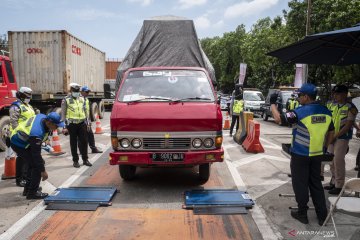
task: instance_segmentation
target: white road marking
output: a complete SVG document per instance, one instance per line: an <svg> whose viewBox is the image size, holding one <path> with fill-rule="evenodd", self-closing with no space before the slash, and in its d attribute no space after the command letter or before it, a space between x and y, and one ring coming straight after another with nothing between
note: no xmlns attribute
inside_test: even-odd
<svg viewBox="0 0 360 240"><path fill-rule="evenodd" d="M11 226L7 231L0 235L0 239L5 240L10 240L14 237L21 231L32 221L44 210L46 206L45 206L43 201L40 202L40 203L36 205L33 209ZM82 167L78 169L75 173L62 184L59 188L63 188L68 187L76 181L88 168L89 167L83 166ZM97 154L89 160L89 161L93 163L98 160L101 156L103 154ZM48 188L55 187L49 183L48 183L44 185ZM108 144L106 149L104 152L112 145Z"/></svg>
<svg viewBox="0 0 360 240"><path fill-rule="evenodd" d="M263 142L265 142L269 145L273 146L274 148L281 149L281 147L275 144L270 141L260 137L260 141Z"/></svg>
<svg viewBox="0 0 360 240"><path fill-rule="evenodd" d="M273 160L283 162L290 163L290 161L289 159L280 157L263 154L258 154L243 158L242 158L239 160L232 161L233 164L236 168L247 164L252 163L261 159Z"/></svg>
<svg viewBox="0 0 360 240"><path fill-rule="evenodd" d="M275 231L271 228L269 223L266 218L266 215L261 208L256 203L250 211L253 218L264 240L282 239L280 232L276 229ZM236 168L230 160L230 156L225 148L224 153L225 161L231 174L236 186L238 190L242 191L246 191L246 186L239 173Z"/></svg>

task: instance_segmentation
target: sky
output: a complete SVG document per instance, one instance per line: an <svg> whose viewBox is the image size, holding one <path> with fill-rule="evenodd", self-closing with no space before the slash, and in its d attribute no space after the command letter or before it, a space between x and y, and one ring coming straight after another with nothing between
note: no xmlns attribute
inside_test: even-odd
<svg viewBox="0 0 360 240"><path fill-rule="evenodd" d="M106 53L106 58L124 58L128 50L141 28L143 21L155 16L161 16L168 15L184 17L194 21L197 33L200 39L207 37L221 36L226 32L234 31L238 25L245 24L247 32L255 22L262 18L269 17L282 16L283 9L288 9L288 0L1 0L1 14L0 35L7 34L7 31L63 30L67 31L81 40Z"/></svg>

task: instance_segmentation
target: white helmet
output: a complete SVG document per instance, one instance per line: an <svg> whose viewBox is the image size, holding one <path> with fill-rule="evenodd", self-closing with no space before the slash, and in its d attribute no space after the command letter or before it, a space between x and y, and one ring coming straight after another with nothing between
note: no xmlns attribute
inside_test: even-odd
<svg viewBox="0 0 360 240"><path fill-rule="evenodd" d="M31 89L27 87L21 87L19 90L19 94L21 97L22 98L31 98L32 94L32 89Z"/></svg>
<svg viewBox="0 0 360 240"><path fill-rule="evenodd" d="M76 90L79 91L81 86L82 85L80 85L76 83L70 83L69 85L70 89Z"/></svg>

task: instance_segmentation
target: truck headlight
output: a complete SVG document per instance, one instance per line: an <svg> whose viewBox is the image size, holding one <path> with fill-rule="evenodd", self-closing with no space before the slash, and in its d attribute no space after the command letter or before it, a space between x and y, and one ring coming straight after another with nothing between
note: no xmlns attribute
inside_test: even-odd
<svg viewBox="0 0 360 240"><path fill-rule="evenodd" d="M132 147L136 148L140 148L142 145L142 141L140 139L136 138L134 139L133 139L131 143Z"/></svg>
<svg viewBox="0 0 360 240"><path fill-rule="evenodd" d="M128 139L124 138L122 140L121 138L120 144L122 148L126 148L130 147L130 141Z"/></svg>
<svg viewBox="0 0 360 240"><path fill-rule="evenodd" d="M202 143L201 139L197 138L193 140L192 145L194 148L200 148L202 144Z"/></svg>
<svg viewBox="0 0 360 240"><path fill-rule="evenodd" d="M203 143L206 148L211 148L213 146L214 142L211 138L206 138Z"/></svg>

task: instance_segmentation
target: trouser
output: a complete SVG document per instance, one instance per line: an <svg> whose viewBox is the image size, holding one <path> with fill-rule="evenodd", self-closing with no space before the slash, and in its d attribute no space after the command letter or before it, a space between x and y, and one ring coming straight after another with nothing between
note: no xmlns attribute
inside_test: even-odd
<svg viewBox="0 0 360 240"><path fill-rule="evenodd" d="M359 166L360 164L360 148L359 148L356 159L356 166Z"/></svg>
<svg viewBox="0 0 360 240"><path fill-rule="evenodd" d="M307 206L309 199L309 189L318 219L325 219L327 215L327 212L325 196L320 176L321 161L321 157L308 157L291 154L291 162L290 166L291 170L292 182L293 189L295 194L295 198L298 205L298 212L305 213L309 207Z"/></svg>
<svg viewBox="0 0 360 240"><path fill-rule="evenodd" d="M28 165L28 161L25 160L18 155L16 159L16 181L19 182L24 179L25 180L30 180L28 179L27 178L27 174L29 166Z"/></svg>
<svg viewBox="0 0 360 240"><path fill-rule="evenodd" d="M230 134L232 134L234 126L235 126L235 122L236 124L236 132L238 131L239 127L239 122L240 116L238 115L232 115L232 119L230 129Z"/></svg>
<svg viewBox="0 0 360 240"><path fill-rule="evenodd" d="M72 123L68 124L68 129L70 137L71 152L74 163L79 161L79 157L77 151L77 145L78 147L83 161L87 161L88 159L88 142L87 127L85 123L86 122L83 122L78 124Z"/></svg>
<svg viewBox="0 0 360 240"><path fill-rule="evenodd" d="M35 159L32 157L31 148L24 149L20 148L15 145L11 144L11 146L13 149L22 160L28 164L28 169L26 178L30 180L26 182L26 186L25 187L28 191L28 193L32 194L36 193L39 187L41 179L41 166L42 164L40 159Z"/></svg>
<svg viewBox="0 0 360 240"><path fill-rule="evenodd" d="M96 149L95 142L94 134L91 127L90 127L88 128L87 129L88 143L89 147L93 150Z"/></svg>
<svg viewBox="0 0 360 240"><path fill-rule="evenodd" d="M334 157L332 163L330 164L330 168L332 175L331 181L330 183L335 185L336 188L342 188L345 182L345 155L346 155L349 143L349 140L345 139L337 139L334 144L329 145L328 150L329 152L334 154Z"/></svg>

